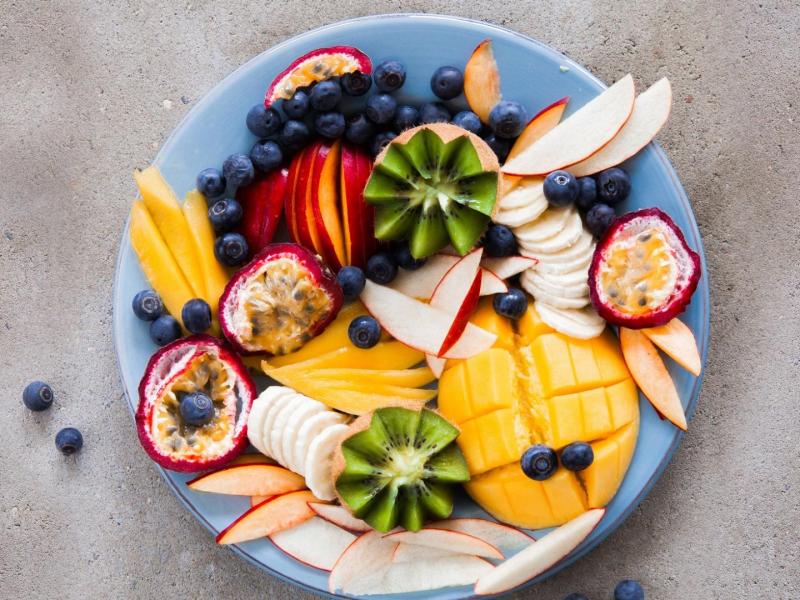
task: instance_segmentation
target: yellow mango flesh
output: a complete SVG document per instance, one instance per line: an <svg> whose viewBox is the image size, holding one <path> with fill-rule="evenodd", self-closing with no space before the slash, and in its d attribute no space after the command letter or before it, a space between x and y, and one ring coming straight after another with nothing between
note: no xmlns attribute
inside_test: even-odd
<svg viewBox="0 0 800 600"><path fill-rule="evenodd" d="M283 371L309 372L316 369L338 369L389 370L406 369L419 363L423 354L396 341L380 342L371 349L362 349L349 345L301 362L290 364L279 368ZM281 357L271 357L265 361L270 368L276 368L276 364ZM259 367L263 358L254 357L247 357L257 359Z"/></svg>
<svg viewBox="0 0 800 600"><path fill-rule="evenodd" d="M430 368L424 367L412 369L370 369L348 368L322 368L313 372L313 378L321 380L328 380L349 382L361 386L374 386L389 385L416 388L427 385L436 379Z"/></svg>
<svg viewBox="0 0 800 600"><path fill-rule="evenodd" d="M511 351L514 347L514 330L509 319L497 314L493 307L493 296L485 296L480 299L477 307L470 321L477 326L489 332L498 335L493 347L498 348L505 348ZM463 362L463 360L451 359L446 362L445 369L449 369Z"/></svg>
<svg viewBox="0 0 800 600"><path fill-rule="evenodd" d="M626 472L635 448L639 418L637 389L627 369L617 341L610 331L593 340L577 340L556 332L543 323L530 304L527 313L517 322L512 347L495 347L449 368L439 382L439 410L461 428L458 443L466 459L473 479L464 486L477 503L498 519L521 527L540 528L560 525L592 507L603 507L615 494ZM547 481L535 481L525 476L519 465L520 456L531 444L544 443L558 451L576 441L591 442L595 453L593 465L576 474L560 466Z"/></svg>
<svg viewBox="0 0 800 600"><path fill-rule="evenodd" d="M205 282L199 257L197 253L194 240L188 224L180 205L173 191L163 178L157 167L151 166L143 170L134 172L134 177L145 205L162 236L193 291L193 298L206 298Z"/></svg>
<svg viewBox="0 0 800 600"><path fill-rule="evenodd" d="M140 265L151 286L159 295L170 314L180 321L183 304L194 297L194 292L168 247L144 203L140 201L134 201L131 211L130 226L130 237L132 246L139 259Z"/></svg>

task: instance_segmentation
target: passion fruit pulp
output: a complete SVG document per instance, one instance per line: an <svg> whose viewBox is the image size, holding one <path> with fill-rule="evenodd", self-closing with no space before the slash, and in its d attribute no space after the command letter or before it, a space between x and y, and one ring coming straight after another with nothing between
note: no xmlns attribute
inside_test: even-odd
<svg viewBox="0 0 800 600"><path fill-rule="evenodd" d="M632 329L638 329L663 325L685 310L696 288L701 274L700 256L689 248L682 232L667 214L655 207L629 213L616 220L597 245L589 271L589 283L592 302L600 316L610 323Z"/></svg>
<svg viewBox="0 0 800 600"><path fill-rule="evenodd" d="M168 344L151 357L139 386L139 405L136 415L137 429L141 444L150 457L162 467L181 472L194 472L222 466L242 452L247 447L246 425L251 405L257 393L255 385L238 357L212 336L196 335ZM181 402L187 395L200 392L209 398L213 405L213 413L209 421L198 426L187 423L181 415Z"/></svg>
<svg viewBox="0 0 800 600"><path fill-rule="evenodd" d="M220 300L220 322L224 335L240 354L247 355L261 353L280 355L292 352L323 331L335 317L343 302L342 292L332 272L319 258L300 245L291 243L269 244L245 267L232 277Z"/></svg>

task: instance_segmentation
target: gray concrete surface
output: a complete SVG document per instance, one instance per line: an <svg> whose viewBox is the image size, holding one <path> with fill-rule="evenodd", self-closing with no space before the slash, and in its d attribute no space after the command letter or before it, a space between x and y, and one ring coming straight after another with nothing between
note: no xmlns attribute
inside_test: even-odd
<svg viewBox="0 0 800 600"><path fill-rule="evenodd" d="M800 167L798 112L800 81L800 9L796 1L708 2L635 1L447 2L433 0L310 2L125 2L0 0L0 368L2 420L0 439L0 598L201 598L310 597L264 575L218 546L168 491L138 445L118 380L111 340L111 284L119 236L134 191L130 168L149 163L162 141L193 103L240 63L284 38L331 21L372 13L410 11L452 13L505 25L550 43L608 81L630 70L646 82L668 74L676 92L675 109L661 140L686 186L704 236L713 287L713 338L707 377L697 415L670 469L628 521L587 559L520 597L555 600L577 590L594 600L610 598L615 581L627 576L642 580L651 599L800 598L800 458L797 420L800 359L800 203L797 196ZM32 377L53 383L58 398L52 411L35 416L21 407L20 392ZM54 432L68 424L82 428L87 444L78 458L64 459L53 449Z"/></svg>

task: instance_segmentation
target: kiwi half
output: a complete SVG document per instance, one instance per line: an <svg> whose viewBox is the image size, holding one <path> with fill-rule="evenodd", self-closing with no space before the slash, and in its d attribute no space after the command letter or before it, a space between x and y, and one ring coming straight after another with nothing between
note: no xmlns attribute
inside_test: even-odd
<svg viewBox="0 0 800 600"><path fill-rule="evenodd" d="M365 201L376 205L375 236L381 240L408 239L411 252L416 259L435 253L449 243L462 255L470 251L479 239L492 215L496 202L499 164L494 153L484 141L474 134L452 124L433 123L408 130L393 140L376 159L374 168L364 192Z"/></svg>
<svg viewBox="0 0 800 600"><path fill-rule="evenodd" d="M359 417L351 426L350 432L341 442L334 456L333 473L337 494L344 505L348 506L355 516L363 519L377 530L385 532L394 528L399 522L408 530L417 532L428 518L445 519L453 511L452 484L469 481L469 472L464 458L454 441L460 431L438 414L428 409L416 410L398 407L386 407Z"/></svg>

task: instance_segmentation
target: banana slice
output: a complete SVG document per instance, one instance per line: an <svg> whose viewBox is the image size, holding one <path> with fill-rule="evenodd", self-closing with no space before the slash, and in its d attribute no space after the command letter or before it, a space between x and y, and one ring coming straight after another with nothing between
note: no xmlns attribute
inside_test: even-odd
<svg viewBox="0 0 800 600"><path fill-rule="evenodd" d="M295 392L289 397L289 401L277 412L269 433L270 439L270 449L273 453L273 457L283 466L288 466L288 463L282 452L283 444L283 439L287 432L287 424L296 412L305 404L303 396Z"/></svg>
<svg viewBox="0 0 800 600"><path fill-rule="evenodd" d="M544 240L538 241L532 241L529 239L522 239L518 238L520 246L530 253L535 255L538 253L549 253L551 254L570 247L579 240L583 232L583 224L579 213L575 210L571 210L562 229L555 235Z"/></svg>
<svg viewBox="0 0 800 600"><path fill-rule="evenodd" d="M281 435L281 447L280 454L284 461L284 465L293 471L297 472L293 462L294 446L297 439L298 432L303 423L316 414L328 411L328 408L322 403L298 394L297 400L298 404L297 408L293 411Z"/></svg>
<svg viewBox="0 0 800 600"><path fill-rule="evenodd" d="M580 339L590 339L598 336L604 331L606 323L595 311L593 307L588 306L580 310L556 308L540 300L535 300L534 306L544 322L555 330L572 337Z"/></svg>
<svg viewBox="0 0 800 600"><path fill-rule="evenodd" d="M538 272L543 273L552 273L559 274L570 273L581 270L586 272L591 262L593 253L589 253L581 257L575 258L563 263L555 263L539 262L535 267Z"/></svg>
<svg viewBox="0 0 800 600"><path fill-rule="evenodd" d="M543 213L547 210L548 204L546 199L537 197L533 202L510 210L499 210L494 219L495 222L506 225L510 227L519 227L536 220Z"/></svg>
<svg viewBox="0 0 800 600"><path fill-rule="evenodd" d="M576 211L570 207L563 208L549 208L541 214L539 218L517 229L514 233L518 240L528 242L535 243L543 241L556 235L562 231L572 213Z"/></svg>
<svg viewBox="0 0 800 600"><path fill-rule="evenodd" d="M283 394L276 400L271 409L266 416L262 428L262 444L267 455L277 460L274 441L280 442L280 440L275 440L273 436L273 426L279 414L288 406L292 403L295 392L289 388L285 388L289 392Z"/></svg>
<svg viewBox="0 0 800 600"><path fill-rule="evenodd" d="M311 443L305 465L305 474L306 484L311 492L318 498L322 500L332 500L336 498L333 482L331 478L331 469L332 455L336 445L344 434L349 430L348 426L343 424L337 424L323 430Z"/></svg>
<svg viewBox="0 0 800 600"><path fill-rule="evenodd" d="M588 284L588 271L584 269L574 271L566 273L540 273L533 267L530 271L532 276L546 280L549 283L560 286L571 287ZM586 292L588 295L588 286Z"/></svg>
<svg viewBox="0 0 800 600"><path fill-rule="evenodd" d="M248 417L248 437L251 444L261 453L270 456L263 443L263 427L265 420L279 398L292 391L288 388L280 386L271 386L262 392L254 402Z"/></svg>
<svg viewBox="0 0 800 600"><path fill-rule="evenodd" d="M292 454L292 460L290 460L291 470L305 476L306 472L305 466L311 443L322 431L332 426L346 422L347 417L339 412L327 411L315 415L303 422L297 433Z"/></svg>
<svg viewBox="0 0 800 600"><path fill-rule="evenodd" d="M560 294L553 294L532 283L530 279L524 278L520 281L523 288L534 297L535 300L543 302L555 308L568 309L579 309L588 305L590 301L588 295L583 297L576 298L566 297Z"/></svg>
<svg viewBox="0 0 800 600"><path fill-rule="evenodd" d="M527 280L529 284L547 293L556 296L567 298L589 298L589 288L585 272L582 278L580 276L582 272L578 271L566 275L550 274L538 274L534 271L527 271L521 276L521 281ZM567 283L563 283L556 278L561 277L573 277L577 274L577 282Z"/></svg>
<svg viewBox="0 0 800 600"><path fill-rule="evenodd" d="M530 180L526 178L521 181L518 185L500 199L499 204L499 208L501 212L507 212L511 210L533 205L541 206L543 200L545 209L547 206L547 201L543 192L543 178L531 178Z"/></svg>
<svg viewBox="0 0 800 600"><path fill-rule="evenodd" d="M575 258L583 257L587 254L593 255L595 245L593 235L584 229L578 240L570 246L553 253L537 253L537 257L540 262L546 262L553 263L566 262Z"/></svg>

